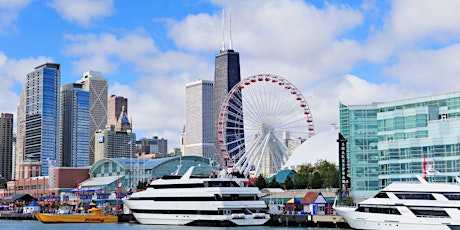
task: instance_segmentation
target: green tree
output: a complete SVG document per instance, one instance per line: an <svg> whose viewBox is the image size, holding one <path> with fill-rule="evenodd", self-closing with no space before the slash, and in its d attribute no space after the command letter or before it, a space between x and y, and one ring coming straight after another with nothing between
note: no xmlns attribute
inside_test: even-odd
<svg viewBox="0 0 460 230"><path fill-rule="evenodd" d="M293 182L294 182L294 188L297 189L304 189L309 187L309 178L312 173L313 173L314 169L314 167L310 164L305 164L307 165L302 165L296 174L295 174Z"/></svg>
<svg viewBox="0 0 460 230"><path fill-rule="evenodd" d="M337 166L334 164L324 160L319 160L315 165L315 170L318 171L322 179L322 183L321 188L325 188L329 187L334 188L338 188L339 186L339 175Z"/></svg>
<svg viewBox="0 0 460 230"><path fill-rule="evenodd" d="M320 173L321 172L315 171L309 178L309 183L311 187L311 188L316 189L322 188L323 186L323 179Z"/></svg>
<svg viewBox="0 0 460 230"><path fill-rule="evenodd" d="M280 183L277 181L276 176L273 176L273 179L268 183L267 187L272 188L280 188Z"/></svg>
<svg viewBox="0 0 460 230"><path fill-rule="evenodd" d="M265 179L263 175L264 174L260 174L257 179L257 180L255 184L259 189L262 189L267 187L267 184Z"/></svg>
<svg viewBox="0 0 460 230"><path fill-rule="evenodd" d="M284 187L289 190L289 189L293 189L294 187L294 183L290 176L288 176L285 181L284 183Z"/></svg>

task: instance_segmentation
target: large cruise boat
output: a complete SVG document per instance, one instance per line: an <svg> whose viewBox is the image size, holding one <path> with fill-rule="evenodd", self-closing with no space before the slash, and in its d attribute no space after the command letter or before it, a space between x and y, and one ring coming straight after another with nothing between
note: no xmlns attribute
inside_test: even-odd
<svg viewBox="0 0 460 230"><path fill-rule="evenodd" d="M141 224L182 225L236 226L253 225L264 225L270 218L267 205L259 196L261 193L257 187L248 187L243 183L247 180L243 178L217 177L211 167L190 167L183 176L168 175L156 180L152 181L146 190L132 194L130 198L124 201L126 205L132 212L137 221Z"/></svg>
<svg viewBox="0 0 460 230"><path fill-rule="evenodd" d="M418 182L394 182L383 189L373 197L359 203L357 207L337 207L334 203L334 208L347 222L352 228L359 229L402 229L417 230L456 229L460 229L460 186L458 177L456 183L429 183L418 175Z"/></svg>

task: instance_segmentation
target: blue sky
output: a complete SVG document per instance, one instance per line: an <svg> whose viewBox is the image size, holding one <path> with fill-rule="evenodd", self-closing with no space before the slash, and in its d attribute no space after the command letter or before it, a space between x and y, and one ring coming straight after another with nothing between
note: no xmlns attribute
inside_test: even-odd
<svg viewBox="0 0 460 230"><path fill-rule="evenodd" d="M242 79L261 73L277 74L290 81L301 91L311 107L317 132L328 129L331 123L338 123L338 103L353 104L367 104L377 101L388 101L458 91L460 87L456 84L460 70L460 2L441 0L435 2L422 0L362 1L234 0L231 3L233 48L240 53ZM0 0L0 112L16 113L21 86L34 67L46 62L61 63L62 84L74 82L81 78L82 73L89 70L100 71L109 81L109 93L129 97L129 116L133 118L134 131L141 137L157 136L167 138L171 147L177 147L185 120L185 84L196 79L213 80L214 56L220 51L222 40L222 9L224 9L225 26L224 35L225 45L229 47L229 0L136 0L130 1L90 0Z"/></svg>

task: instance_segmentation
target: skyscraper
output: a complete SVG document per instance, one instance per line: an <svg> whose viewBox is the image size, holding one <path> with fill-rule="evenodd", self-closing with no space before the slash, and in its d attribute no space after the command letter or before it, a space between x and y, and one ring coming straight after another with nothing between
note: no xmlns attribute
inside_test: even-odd
<svg viewBox="0 0 460 230"><path fill-rule="evenodd" d="M61 87L61 123L60 127L61 129L60 154L61 154L59 166L70 167L76 167L89 166L89 135L90 99L90 92L82 90L82 84L76 83L72 83Z"/></svg>
<svg viewBox="0 0 460 230"><path fill-rule="evenodd" d="M112 95L108 98L107 117L107 124L110 125L115 125L115 130L117 131L121 131L121 127L117 127L117 123L119 119L123 107L124 107L124 111L127 115L128 111L128 99L121 96Z"/></svg>
<svg viewBox="0 0 460 230"><path fill-rule="evenodd" d="M6 178L8 180L12 180L12 166L13 144L13 114L7 113L0 113L0 177Z"/></svg>
<svg viewBox="0 0 460 230"><path fill-rule="evenodd" d="M217 138L217 124L221 107L228 93L235 85L239 83L241 79L240 72L239 53L231 49L226 50L222 49L219 54L216 55L215 64L214 91L214 101L213 106L214 114L213 118L214 128L213 136L214 136L215 149L219 149ZM228 139L233 137L238 134L229 133L231 130L226 130L226 135ZM234 124L232 125L238 125L242 129L242 125ZM219 161L222 159L214 159ZM232 141L230 139L226 142ZM243 145L239 145L244 147L244 142Z"/></svg>
<svg viewBox="0 0 460 230"><path fill-rule="evenodd" d="M24 161L29 167L22 171L27 178L31 176L48 175L48 160L58 160L59 146L59 138L60 86L60 64L47 63L35 68L35 70L27 75L26 88L25 120Z"/></svg>
<svg viewBox="0 0 460 230"><path fill-rule="evenodd" d="M83 74L83 78L76 82L82 84L84 90L90 92L90 134L89 157L89 163L91 166L94 162L94 160L95 131L104 129L107 123L107 109L108 87L108 83L107 79L102 77L101 73L96 71L88 71Z"/></svg>
<svg viewBox="0 0 460 230"><path fill-rule="evenodd" d="M17 108L17 121L16 144L16 151L15 160L13 165L14 175L14 179L17 180L22 180L23 178L23 173L21 173L21 169L24 169L21 166L23 162L24 158L24 150L25 128L25 109L26 99L25 101L26 95L26 84L24 84L22 88L22 92L20 96L20 100L19 104Z"/></svg>
<svg viewBox="0 0 460 230"><path fill-rule="evenodd" d="M197 80L193 82L186 84L186 109L185 114L186 118L184 144L184 156L200 156L208 158L213 158L214 151L213 126L213 97L214 89L212 81L201 80Z"/></svg>

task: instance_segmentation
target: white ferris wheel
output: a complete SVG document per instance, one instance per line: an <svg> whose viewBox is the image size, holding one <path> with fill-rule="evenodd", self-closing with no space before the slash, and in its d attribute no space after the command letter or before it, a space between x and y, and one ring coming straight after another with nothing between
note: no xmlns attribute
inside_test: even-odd
<svg viewBox="0 0 460 230"><path fill-rule="evenodd" d="M299 90L287 80L279 76L268 74L261 74L249 77L241 81L231 89L221 106L218 119L217 138L217 150L216 161L225 162L226 166L246 176L257 177L260 173L266 177L277 173L299 145L314 134L313 118L307 102Z"/></svg>

